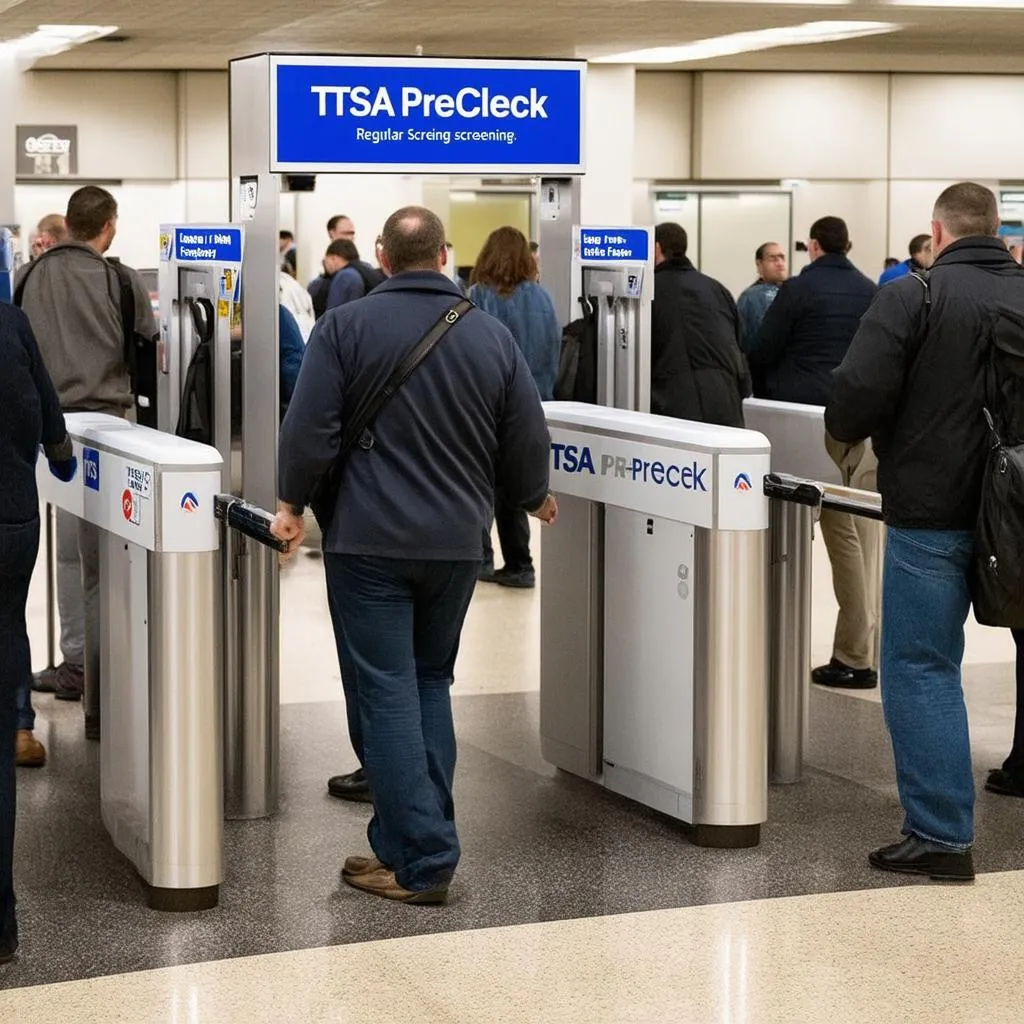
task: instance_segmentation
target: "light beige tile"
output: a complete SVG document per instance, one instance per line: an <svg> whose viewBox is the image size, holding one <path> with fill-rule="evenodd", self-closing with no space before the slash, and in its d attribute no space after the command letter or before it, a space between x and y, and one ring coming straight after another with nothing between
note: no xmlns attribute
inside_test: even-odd
<svg viewBox="0 0 1024 1024"><path fill-rule="evenodd" d="M355 1022L553 1024L647 1024L797 1024L826 1021L830 1024L924 1020L977 1024L1018 1024L1024 999L1024 960L1019 941L1024 902L1024 872L984 876L973 886L951 888L924 884L863 892L751 902L411 938L225 961L0 993L0 1019L187 1024Z"/></svg>

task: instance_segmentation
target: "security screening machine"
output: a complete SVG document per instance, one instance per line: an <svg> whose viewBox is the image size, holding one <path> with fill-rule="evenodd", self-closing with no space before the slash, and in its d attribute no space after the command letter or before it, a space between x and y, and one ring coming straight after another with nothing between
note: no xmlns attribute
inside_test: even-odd
<svg viewBox="0 0 1024 1024"><path fill-rule="evenodd" d="M768 501L760 484L770 464L769 443L758 433L576 403L549 403L545 407L552 438L552 488L571 515L545 541L541 620L541 751L547 761L692 825L697 845L736 847L756 845L767 814L767 560ZM603 508L603 521L586 515L585 506Z"/></svg>
<svg viewBox="0 0 1024 1024"><path fill-rule="evenodd" d="M276 508L278 420L267 411L278 408L279 176L357 173L578 176L583 173L586 63L581 61L261 54L230 62L230 145L232 220L246 226L246 257L242 268L243 296L241 498L262 509ZM277 803L276 747L277 655L279 584L276 558L268 548L256 543L241 564L235 584L241 595L242 668L245 685L264 686L264 693L251 695L260 707L275 709L275 717L266 717L263 757L254 741L251 766L242 773L252 780L247 801L246 817L273 813ZM366 225L361 248L379 227Z"/></svg>
<svg viewBox="0 0 1024 1024"><path fill-rule="evenodd" d="M209 409L201 409L201 417L209 423L209 442L221 453L224 467L223 489L230 490L231 448L231 327L235 305L239 301L245 229L236 225L203 225L163 225L160 232L158 374L158 427L173 434L181 418L181 402L189 367L200 346L206 344L212 361L213 392Z"/></svg>
<svg viewBox="0 0 1024 1024"><path fill-rule="evenodd" d="M597 338L597 404L645 412L650 410L650 357L651 307L654 291L653 228L578 226L574 227L573 260L575 275L579 281L584 312L596 316Z"/></svg>
<svg viewBox="0 0 1024 1024"><path fill-rule="evenodd" d="M163 910L199 910L216 906L222 878L222 789L221 622L218 583L218 532L214 517L214 499L221 481L221 458L215 449L102 414L82 413L65 416L80 466L80 476L70 484L58 483L41 460L37 475L41 499L100 527L101 679L101 803L103 820L115 845L132 861L147 886L149 906Z"/></svg>

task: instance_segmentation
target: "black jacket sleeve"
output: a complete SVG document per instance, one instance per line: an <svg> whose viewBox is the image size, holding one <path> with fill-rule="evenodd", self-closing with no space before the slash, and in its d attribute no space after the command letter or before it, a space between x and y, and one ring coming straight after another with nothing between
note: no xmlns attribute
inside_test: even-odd
<svg viewBox="0 0 1024 1024"><path fill-rule="evenodd" d="M680 311L675 302L665 298L653 302L651 325L651 411L656 414L685 419L702 419L702 406L694 375L688 347L687 334Z"/></svg>
<svg viewBox="0 0 1024 1024"><path fill-rule="evenodd" d="M752 379L747 360L740 345L740 319L737 305L731 293L723 287L722 292L723 298L733 330L733 336L736 343L731 355L736 374L738 391L741 400L749 397L752 393Z"/></svg>
<svg viewBox="0 0 1024 1024"><path fill-rule="evenodd" d="M28 355L31 374L39 397L42 416L42 442L47 459L56 462L69 460L73 454L73 447L67 432L66 425L57 393L42 358L28 318L20 314L20 334L23 346Z"/></svg>
<svg viewBox="0 0 1024 1024"><path fill-rule="evenodd" d="M507 384L504 406L497 430L497 485L508 505L528 511L535 511L541 507L548 492L550 467L550 437L541 400L528 366L517 345L512 343L514 361Z"/></svg>
<svg viewBox="0 0 1024 1024"><path fill-rule="evenodd" d="M798 298L795 292L795 280L784 282L775 299L769 307L755 336L747 342L746 354L751 366L771 366L779 361L789 339L798 311Z"/></svg>
<svg viewBox="0 0 1024 1024"><path fill-rule="evenodd" d="M914 289L921 294L921 286L915 283L908 289L898 282L880 289L862 320L843 362L833 373L833 393L825 411L825 428L838 441L854 443L872 436L889 434L897 414L910 359L917 335L923 328L920 308L908 308L907 302L914 299ZM923 293L917 301L923 305Z"/></svg>
<svg viewBox="0 0 1024 1024"><path fill-rule="evenodd" d="M303 507L308 503L315 484L328 470L337 458L340 451L345 383L340 354L338 330L345 330L343 318L334 317L319 321L311 334L288 410L282 424L279 439L279 498L296 507Z"/></svg>

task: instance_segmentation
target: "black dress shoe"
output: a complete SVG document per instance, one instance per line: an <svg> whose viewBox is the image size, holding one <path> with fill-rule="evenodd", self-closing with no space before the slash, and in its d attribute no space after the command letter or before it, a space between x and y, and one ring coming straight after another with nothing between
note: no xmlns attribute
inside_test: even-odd
<svg viewBox="0 0 1024 1024"><path fill-rule="evenodd" d="M818 667L812 670L812 680L815 684L834 688L857 689L870 689L876 687L878 683L878 676L876 671L872 669L854 669L833 658L828 665Z"/></svg>
<svg viewBox="0 0 1024 1024"><path fill-rule="evenodd" d="M1002 768L990 770L985 786L987 791L1002 795L1024 798L1024 783L1013 774Z"/></svg>
<svg viewBox="0 0 1024 1024"><path fill-rule="evenodd" d="M331 796L341 799L357 802L373 803L372 792L364 771L360 768L352 773L334 776L328 780L328 791Z"/></svg>
<svg viewBox="0 0 1024 1024"><path fill-rule="evenodd" d="M878 849L869 854L868 859L872 867L892 872L922 875L938 881L969 882L975 879L971 850L961 851L911 835L898 843Z"/></svg>

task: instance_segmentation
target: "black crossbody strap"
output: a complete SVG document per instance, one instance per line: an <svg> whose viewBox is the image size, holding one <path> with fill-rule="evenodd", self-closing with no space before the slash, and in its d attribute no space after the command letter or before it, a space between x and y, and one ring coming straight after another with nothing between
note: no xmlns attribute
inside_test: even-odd
<svg viewBox="0 0 1024 1024"><path fill-rule="evenodd" d="M358 443L367 450L372 447L372 438L363 439L363 435L386 405L404 385L413 373L449 331L474 305L467 299L462 299L445 313L409 352L381 388L359 407L343 434L337 463L342 463L352 448Z"/></svg>

